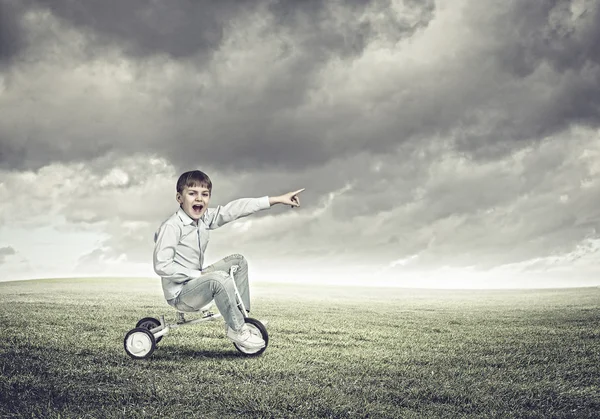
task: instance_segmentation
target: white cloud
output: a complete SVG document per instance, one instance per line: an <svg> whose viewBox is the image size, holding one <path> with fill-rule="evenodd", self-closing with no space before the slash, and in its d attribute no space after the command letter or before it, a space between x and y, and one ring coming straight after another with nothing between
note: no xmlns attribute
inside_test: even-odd
<svg viewBox="0 0 600 419"><path fill-rule="evenodd" d="M418 255L411 255L411 256L404 258L397 259L390 262L389 265L390 268L393 268L397 266L405 266L411 262L412 261L418 258Z"/></svg>

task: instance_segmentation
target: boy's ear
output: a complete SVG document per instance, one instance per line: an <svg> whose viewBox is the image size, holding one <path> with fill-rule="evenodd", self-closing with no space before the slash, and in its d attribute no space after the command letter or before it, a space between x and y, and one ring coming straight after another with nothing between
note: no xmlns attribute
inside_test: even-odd
<svg viewBox="0 0 600 419"><path fill-rule="evenodd" d="M182 204L183 203L182 200L181 194L178 192L176 195L176 199L179 204Z"/></svg>

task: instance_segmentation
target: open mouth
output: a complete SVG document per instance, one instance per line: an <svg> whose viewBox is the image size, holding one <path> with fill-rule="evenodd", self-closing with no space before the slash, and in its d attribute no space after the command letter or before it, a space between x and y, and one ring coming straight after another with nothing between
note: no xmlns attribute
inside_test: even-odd
<svg viewBox="0 0 600 419"><path fill-rule="evenodd" d="M193 205L193 208L194 212L198 212L198 213L202 211L203 207L202 205Z"/></svg>

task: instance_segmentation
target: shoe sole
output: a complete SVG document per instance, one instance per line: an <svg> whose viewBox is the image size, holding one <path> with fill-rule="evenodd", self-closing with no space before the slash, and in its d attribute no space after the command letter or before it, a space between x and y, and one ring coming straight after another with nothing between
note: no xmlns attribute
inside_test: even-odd
<svg viewBox="0 0 600 419"><path fill-rule="evenodd" d="M260 349L266 346L265 343L253 345L253 344L248 345L246 341L241 342L233 339L229 338L232 342L249 350L253 350Z"/></svg>
<svg viewBox="0 0 600 419"><path fill-rule="evenodd" d="M259 349L265 346L265 342L256 344L250 344L246 341L248 340L241 341L232 337L228 335L227 334L227 338L231 340L232 342L236 344L244 347L248 349Z"/></svg>
<svg viewBox="0 0 600 419"><path fill-rule="evenodd" d="M241 343L235 342L236 344L237 345L244 348L244 349L251 350L258 350L263 348L267 345L263 344L259 346L248 346Z"/></svg>

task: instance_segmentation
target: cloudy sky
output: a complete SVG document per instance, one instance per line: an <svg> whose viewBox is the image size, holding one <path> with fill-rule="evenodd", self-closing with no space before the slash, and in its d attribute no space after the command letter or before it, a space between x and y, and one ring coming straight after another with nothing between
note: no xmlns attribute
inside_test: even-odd
<svg viewBox="0 0 600 419"><path fill-rule="evenodd" d="M238 197L274 195L305 187L300 209L278 206L212 232L206 262L241 252L250 260L252 279L432 287L534 287L600 285L600 8L596 0L547 0L513 1L471 0L284 1L0 0L0 280L66 276L152 276L153 232L176 208L175 183L180 172L200 168L212 177L214 206Z"/></svg>

